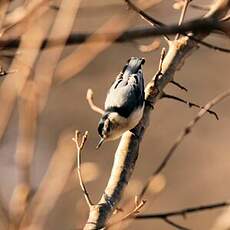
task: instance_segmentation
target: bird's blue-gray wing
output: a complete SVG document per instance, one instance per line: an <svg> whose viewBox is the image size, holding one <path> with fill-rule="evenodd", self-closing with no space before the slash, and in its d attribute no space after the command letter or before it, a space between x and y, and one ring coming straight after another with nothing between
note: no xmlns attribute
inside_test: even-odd
<svg viewBox="0 0 230 230"><path fill-rule="evenodd" d="M128 77L123 78L122 74L119 76L117 78L111 87L107 95L107 97L105 103L105 109L106 111L117 112L122 116L124 117L128 117L133 111L139 107L142 107L144 102L144 84L143 73L141 69L139 69L136 73L132 74Z"/></svg>

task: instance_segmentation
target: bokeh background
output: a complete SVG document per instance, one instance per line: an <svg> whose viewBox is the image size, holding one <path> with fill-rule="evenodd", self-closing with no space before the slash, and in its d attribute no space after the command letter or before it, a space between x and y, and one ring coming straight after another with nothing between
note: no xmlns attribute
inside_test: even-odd
<svg viewBox="0 0 230 230"><path fill-rule="evenodd" d="M90 109L86 100L86 93L88 88L93 89L95 103L102 108L106 93L112 82L130 56L140 56L145 58L144 72L145 84L149 81L156 71L158 66L161 48L168 45L159 38L154 38L161 41L159 49L144 53L140 49L140 45L151 44L153 38L144 39L121 43L115 43L99 54L80 72L72 78L61 84L55 84L52 88L45 108L38 120L38 126L34 156L31 171L33 190L37 189L45 174L57 145L59 135L67 130L89 130L89 137L83 152L82 169L87 188L93 201L98 201L109 178L114 156L118 141L105 143L99 151L95 147L99 139L97 132L97 126L100 116ZM230 171L229 165L230 159L230 100L229 98L214 107L220 118L218 122L212 115L206 114L176 151L174 155L163 172L156 186L151 186L144 198L148 201L141 212L146 213L162 212L229 200L230 196L230 187L229 183ZM124 195L121 206L131 199L140 191L142 186L163 158L176 138L184 127L199 111L195 108L191 108L178 102L164 99L158 102L151 116L151 122L142 142L134 173ZM189 89L187 93L171 85L167 86L166 92L203 105L220 93L230 87L229 54L218 52L202 46L189 57L188 57L181 70L176 73L175 79ZM87 218L88 208L81 192L76 174L72 173L54 207L50 210L44 226L44 230L69 230L83 226ZM0 173L1 195L7 207L9 203L15 186L17 182L17 172L14 159L18 134L18 108L16 105L0 146ZM83 0L76 16L73 32L94 32L114 15L119 14L123 15L127 14L127 7L122 0L101 0L95 1ZM171 219L191 229L202 230L211 228L222 211L222 209L188 215L186 219L179 217ZM178 21L179 12L172 7L174 0L163 1L147 11L151 14L165 23L174 23ZM161 220L137 220L116 227L136 230L141 228L148 230L154 229L163 230L174 229ZM230 47L229 39L216 35L209 36L207 41L223 47ZM137 14L129 29L148 25ZM205 12L189 8L186 18L187 20L203 14ZM65 48L62 59L72 52L79 45L72 45ZM208 4L212 1L197 1L193 3Z"/></svg>

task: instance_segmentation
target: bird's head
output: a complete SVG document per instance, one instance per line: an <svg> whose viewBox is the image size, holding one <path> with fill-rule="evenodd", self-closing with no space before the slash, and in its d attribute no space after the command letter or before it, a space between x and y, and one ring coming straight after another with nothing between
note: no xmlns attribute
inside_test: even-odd
<svg viewBox="0 0 230 230"><path fill-rule="evenodd" d="M101 138L96 148L99 148L102 144L104 141L113 140L114 140L120 137L122 133L121 131L121 127L119 119L120 115L119 117L116 113L111 113L103 115L99 122L98 127L98 132Z"/></svg>

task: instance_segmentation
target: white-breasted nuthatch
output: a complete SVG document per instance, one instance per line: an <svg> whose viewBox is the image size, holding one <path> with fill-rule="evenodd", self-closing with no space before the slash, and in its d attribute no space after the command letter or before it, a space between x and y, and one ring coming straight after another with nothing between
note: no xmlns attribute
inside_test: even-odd
<svg viewBox="0 0 230 230"><path fill-rule="evenodd" d="M132 57L127 61L127 63L110 88L107 95L105 103L105 111L102 117L99 122L98 128L98 132L101 138L97 146L98 149L104 141L113 140L118 139L125 131L133 129L139 122L142 117L143 113L145 97L144 94L144 83L143 74L141 66L144 64L145 60L144 58Z"/></svg>

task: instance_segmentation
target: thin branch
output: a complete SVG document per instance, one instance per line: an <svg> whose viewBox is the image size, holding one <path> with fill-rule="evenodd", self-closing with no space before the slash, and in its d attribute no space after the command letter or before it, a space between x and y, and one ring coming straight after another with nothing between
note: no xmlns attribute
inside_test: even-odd
<svg viewBox="0 0 230 230"><path fill-rule="evenodd" d="M88 89L87 93L86 98L91 109L96 112L102 115L104 114L104 110L103 110L94 104L93 95L93 91L92 89Z"/></svg>
<svg viewBox="0 0 230 230"><path fill-rule="evenodd" d="M218 51L228 53L230 53L230 49L217 46L201 40L197 39L193 36L188 35L189 38L194 41L208 48Z"/></svg>
<svg viewBox="0 0 230 230"><path fill-rule="evenodd" d="M188 90L188 89L184 87L184 86L177 82L173 80L174 81L171 81L172 84L183 90L187 92Z"/></svg>
<svg viewBox="0 0 230 230"><path fill-rule="evenodd" d="M214 209L226 207L230 205L230 203L228 202L219 202L221 203L217 203L200 206L192 207L179 210L169 212L150 214L140 214L135 216L135 219L161 219L178 216L186 217L188 214L200 212L206 211Z"/></svg>
<svg viewBox="0 0 230 230"><path fill-rule="evenodd" d="M141 191L139 197L139 199L142 199L143 196L147 190L153 178L161 172L166 166L168 162L175 152L175 151L177 148L188 134L191 133L191 132L195 125L205 114L209 109L222 100L226 97L230 96L230 90L228 90L223 93L222 93L209 102L204 106L193 120L189 122L187 126L185 127L172 146L168 152L163 160L157 168L153 173L151 177L149 177L149 178Z"/></svg>
<svg viewBox="0 0 230 230"><path fill-rule="evenodd" d="M183 23L187 9L189 4L192 0L184 0L183 2L183 6L182 10L178 24L179 26ZM179 32L177 35L176 33L175 40L179 39L180 35Z"/></svg>
<svg viewBox="0 0 230 230"><path fill-rule="evenodd" d="M165 218L164 217L164 221L168 224L172 226L177 229L182 230L189 230L189 229L178 224L173 221L169 220L171 219Z"/></svg>
<svg viewBox="0 0 230 230"><path fill-rule="evenodd" d="M87 191L86 187L82 178L81 171L81 153L85 143L87 139L88 134L87 130L81 139L80 133L77 129L75 132L75 137L71 139L75 142L77 150L77 168L78 176L80 184L80 186L82 190L86 201L90 209L93 204L91 200L88 192Z"/></svg>
<svg viewBox="0 0 230 230"><path fill-rule="evenodd" d="M190 101L187 101L183 99L173 95L169 95L164 93L162 96L162 98L170 99L178 101L183 103L189 106L189 108L194 107L198 108L203 109L204 107L194 103ZM217 113L212 110L207 110L208 113L215 116L216 119L219 120L219 118L217 114Z"/></svg>
<svg viewBox="0 0 230 230"><path fill-rule="evenodd" d="M144 200L140 201L139 203L135 202L135 207L123 217L119 220L115 222L113 222L107 225L106 228L109 228L113 226L129 219L133 219L140 211L145 204L147 202Z"/></svg>

